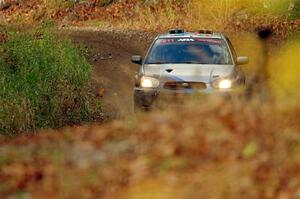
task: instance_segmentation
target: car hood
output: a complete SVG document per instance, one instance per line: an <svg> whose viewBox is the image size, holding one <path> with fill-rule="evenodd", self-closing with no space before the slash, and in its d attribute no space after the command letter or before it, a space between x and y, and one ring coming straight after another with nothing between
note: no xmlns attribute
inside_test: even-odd
<svg viewBox="0 0 300 199"><path fill-rule="evenodd" d="M200 82L211 83L215 79L231 76L234 70L234 65L214 65L192 64L160 64L158 65L154 64L149 65L144 65L143 70L143 74L147 76L152 76L157 78L161 80L172 81L196 82Z"/></svg>

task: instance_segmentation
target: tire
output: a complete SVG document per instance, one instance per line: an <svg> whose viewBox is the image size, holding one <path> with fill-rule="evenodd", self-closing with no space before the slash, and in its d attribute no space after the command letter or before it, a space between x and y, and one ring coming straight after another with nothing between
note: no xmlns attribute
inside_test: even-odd
<svg viewBox="0 0 300 199"><path fill-rule="evenodd" d="M135 104L134 107L134 113L137 114L142 113L146 113L151 111L151 107L147 107L139 106Z"/></svg>

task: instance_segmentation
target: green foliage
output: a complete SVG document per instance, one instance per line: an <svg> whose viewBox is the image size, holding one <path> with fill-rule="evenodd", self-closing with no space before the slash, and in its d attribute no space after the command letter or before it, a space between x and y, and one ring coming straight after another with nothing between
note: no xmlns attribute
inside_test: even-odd
<svg viewBox="0 0 300 199"><path fill-rule="evenodd" d="M295 0L294 3L293 7L289 14L289 18L292 19L300 19L300 0Z"/></svg>
<svg viewBox="0 0 300 199"><path fill-rule="evenodd" d="M60 127L67 124L74 124L83 121L90 121L101 117L100 104L96 101L94 96L91 91L90 81L91 67L85 59L83 50L76 47L69 39L62 39L48 29L44 29L22 33L13 31L8 33L8 40L1 46L0 61L0 102L1 106L0 113L0 133L10 135L26 131L30 131L42 128L50 128Z"/></svg>

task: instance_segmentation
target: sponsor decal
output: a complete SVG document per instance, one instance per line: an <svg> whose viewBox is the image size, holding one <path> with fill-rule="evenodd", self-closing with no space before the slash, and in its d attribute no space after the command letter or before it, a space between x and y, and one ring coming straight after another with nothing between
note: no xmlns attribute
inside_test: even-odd
<svg viewBox="0 0 300 199"><path fill-rule="evenodd" d="M167 43L174 43L175 41L175 39L163 39L159 41L164 44Z"/></svg>
<svg viewBox="0 0 300 199"><path fill-rule="evenodd" d="M192 38L182 38L177 40L179 42L193 42L196 40Z"/></svg>
<svg viewBox="0 0 300 199"><path fill-rule="evenodd" d="M201 38L197 38L196 41L199 42L203 42L215 44L222 44L222 40L220 39L209 39Z"/></svg>
<svg viewBox="0 0 300 199"><path fill-rule="evenodd" d="M224 41L220 39L216 39L202 38L181 38L179 39L164 39L160 40L160 43L163 44L173 43L180 42L199 42L213 44L222 44L223 42Z"/></svg>

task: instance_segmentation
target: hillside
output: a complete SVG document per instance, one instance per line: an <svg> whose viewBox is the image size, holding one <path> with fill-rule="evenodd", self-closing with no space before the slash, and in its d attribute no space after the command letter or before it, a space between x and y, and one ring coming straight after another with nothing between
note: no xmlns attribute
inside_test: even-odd
<svg viewBox="0 0 300 199"><path fill-rule="evenodd" d="M115 0L79 0L0 0L0 198L89 198L118 199L148 199L233 198L292 199L300 198L300 158L300 107L299 80L300 18L299 14L300 2L296 0L217 0L208 2L203 0ZM135 114L133 110L133 94L134 76L139 67L131 62L130 57L137 54L145 56L149 46L157 34L175 27L182 27L188 31L211 29L225 33L231 40L238 54L250 56L250 63L242 67L246 75L246 96L230 99L204 95L197 95L181 100L176 104L166 102L168 107L150 112Z"/></svg>

